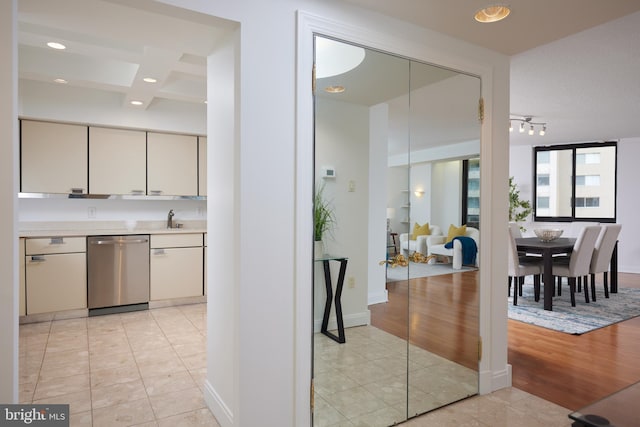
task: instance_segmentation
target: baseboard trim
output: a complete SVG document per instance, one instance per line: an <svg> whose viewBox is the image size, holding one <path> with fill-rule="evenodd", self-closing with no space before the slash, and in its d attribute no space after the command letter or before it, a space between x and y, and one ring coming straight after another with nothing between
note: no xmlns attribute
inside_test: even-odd
<svg viewBox="0 0 640 427"><path fill-rule="evenodd" d="M370 294L368 296L368 305L371 305L380 303L384 303L388 302L388 291L385 289L384 291L376 293Z"/></svg>
<svg viewBox="0 0 640 427"><path fill-rule="evenodd" d="M345 316L343 316L343 323L345 328L353 327L358 326L369 325L371 317L369 309L365 312L357 313ZM337 323L335 317L329 319L327 330L333 330L337 329ZM319 333L321 329L322 322L322 318L314 320L314 333Z"/></svg>
<svg viewBox="0 0 640 427"><path fill-rule="evenodd" d="M508 363L504 369L499 371L481 371L479 374L481 378L479 382L480 386L479 394L487 394L500 389L507 388L512 386L512 366Z"/></svg>
<svg viewBox="0 0 640 427"><path fill-rule="evenodd" d="M205 402L212 413L220 425L222 427L230 427L234 426L234 419L233 412L224 403L208 380L207 378L204 383L204 390L203 394Z"/></svg>

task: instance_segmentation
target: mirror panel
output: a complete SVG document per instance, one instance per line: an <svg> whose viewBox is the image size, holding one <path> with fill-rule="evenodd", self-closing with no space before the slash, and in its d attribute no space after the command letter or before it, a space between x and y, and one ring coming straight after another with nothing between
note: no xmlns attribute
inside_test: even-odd
<svg viewBox="0 0 640 427"><path fill-rule="evenodd" d="M363 57L356 68L349 71L334 71L341 66L334 63L346 46L338 42L338 53L330 40L316 37L316 66L317 74L315 100L315 189L329 204L335 215L335 226L324 236L322 245L326 252L348 258L341 299L346 342L339 343L320 332L327 295L323 263L315 262L314 281L314 356L313 367L315 398L314 425L350 425L389 426L406 420L407 394L407 353L406 326L396 335L371 325L369 307L371 303L386 301L386 265L379 263L396 254L387 230L388 173L387 162L388 145L391 139L398 152L408 155L408 101L400 109L402 123L395 123L395 132L390 127L389 109L386 100L407 92L409 85L409 61L372 50L352 46L347 56ZM404 288L404 302L398 299L400 324L407 325L407 288L408 271L405 267L404 278L398 285ZM402 167L394 177L396 185L403 189L408 189L408 168ZM330 262L329 271L334 292L339 274L337 262ZM328 330L338 335L334 303L330 312ZM343 93L324 90L338 87L344 88ZM323 57L323 49L333 49L331 54ZM332 61L332 66L322 67L323 61ZM407 191L398 194L398 198L407 196ZM318 248L314 256L318 258Z"/></svg>
<svg viewBox="0 0 640 427"><path fill-rule="evenodd" d="M477 188L480 126L477 119L480 84L477 78L381 52L316 36L315 143L315 190L330 207L336 221L314 250L314 344L313 353L314 401L313 425L350 425L387 426L477 393L478 288L477 269L470 267L463 272L453 271L449 262L433 266L420 262L394 266L397 254L411 255L417 248L426 254L427 250L414 241L408 251L403 251L415 224L430 223L446 235L449 224L459 225L466 216L477 221L477 205L463 209L463 200L479 204ZM327 294L334 299L341 266L346 264L341 297L345 343L341 343L335 300L326 311ZM462 178L463 160L476 158L469 181ZM335 72L342 56L349 58L347 68ZM438 276L425 277L424 270L439 270ZM325 316L328 334L321 333Z"/></svg>

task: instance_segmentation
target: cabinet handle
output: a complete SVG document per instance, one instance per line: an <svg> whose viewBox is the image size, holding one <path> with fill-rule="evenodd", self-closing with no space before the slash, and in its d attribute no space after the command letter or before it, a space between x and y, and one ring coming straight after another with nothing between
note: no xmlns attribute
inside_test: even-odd
<svg viewBox="0 0 640 427"><path fill-rule="evenodd" d="M140 239L135 239L101 240L92 240L91 239L90 244L95 245L105 245L128 244L134 244L147 243L149 239L142 238Z"/></svg>
<svg viewBox="0 0 640 427"><path fill-rule="evenodd" d="M150 195L160 195L164 192L161 190L150 190Z"/></svg>
<svg viewBox="0 0 640 427"><path fill-rule="evenodd" d="M144 191L142 190L131 190L131 194L134 195L143 195L144 193Z"/></svg>
<svg viewBox="0 0 640 427"><path fill-rule="evenodd" d="M42 262L46 261L46 258L43 256L31 256L31 262Z"/></svg>
<svg viewBox="0 0 640 427"><path fill-rule="evenodd" d="M49 244L52 245L57 245L64 244L67 242L65 242L63 237L52 237Z"/></svg>
<svg viewBox="0 0 640 427"><path fill-rule="evenodd" d="M72 194L84 194L84 189L82 188L72 188L70 189Z"/></svg>
<svg viewBox="0 0 640 427"><path fill-rule="evenodd" d="M166 255L166 253L164 249L154 249L154 255Z"/></svg>

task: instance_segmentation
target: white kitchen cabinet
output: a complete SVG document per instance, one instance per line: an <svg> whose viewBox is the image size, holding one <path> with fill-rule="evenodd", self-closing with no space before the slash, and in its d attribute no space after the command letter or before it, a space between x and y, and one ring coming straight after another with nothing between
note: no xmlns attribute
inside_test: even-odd
<svg viewBox="0 0 640 427"><path fill-rule="evenodd" d="M25 281L25 239L20 237L19 242L19 301L19 315L22 316L26 315L26 304Z"/></svg>
<svg viewBox="0 0 640 427"><path fill-rule="evenodd" d="M146 132L142 131L97 127L89 127L89 194L133 194L142 195L146 194Z"/></svg>
<svg viewBox="0 0 640 427"><path fill-rule="evenodd" d="M192 136L160 133L148 132L147 137L147 189L149 195L163 195L198 196L198 136Z"/></svg>
<svg viewBox="0 0 640 427"><path fill-rule="evenodd" d="M168 234L152 235L150 243L150 301L199 296L203 296L203 236L201 232L191 234Z"/></svg>
<svg viewBox="0 0 640 427"><path fill-rule="evenodd" d="M88 193L88 170L87 157L88 153L87 132L87 126L26 120L21 120L21 192L32 193Z"/></svg>
<svg viewBox="0 0 640 427"><path fill-rule="evenodd" d="M202 137L202 136L198 138L199 149L198 152L198 175L199 173L198 182L198 186L199 196L207 196L207 137Z"/></svg>
<svg viewBox="0 0 640 427"><path fill-rule="evenodd" d="M86 263L86 239L82 237L65 238L61 237L51 238L25 239L25 274L26 296L26 311L27 315L87 308Z"/></svg>
<svg viewBox="0 0 640 427"><path fill-rule="evenodd" d="M203 285L204 295L207 295L207 233L204 233L204 255L203 260L204 266L203 271Z"/></svg>

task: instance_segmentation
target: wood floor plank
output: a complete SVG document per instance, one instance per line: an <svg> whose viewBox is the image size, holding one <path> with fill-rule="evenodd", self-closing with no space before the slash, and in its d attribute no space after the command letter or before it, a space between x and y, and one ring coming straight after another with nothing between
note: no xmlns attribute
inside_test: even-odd
<svg viewBox="0 0 640 427"><path fill-rule="evenodd" d="M508 361L512 366L513 386L572 410L577 409L640 380L640 316L626 321L578 336L558 332L512 320L508 320ZM406 282L388 283L389 302L370 306L373 325L405 339L409 336L411 343L477 370L478 290L478 272L463 272L453 274L416 279ZM640 288L640 274L619 273L619 286Z"/></svg>

